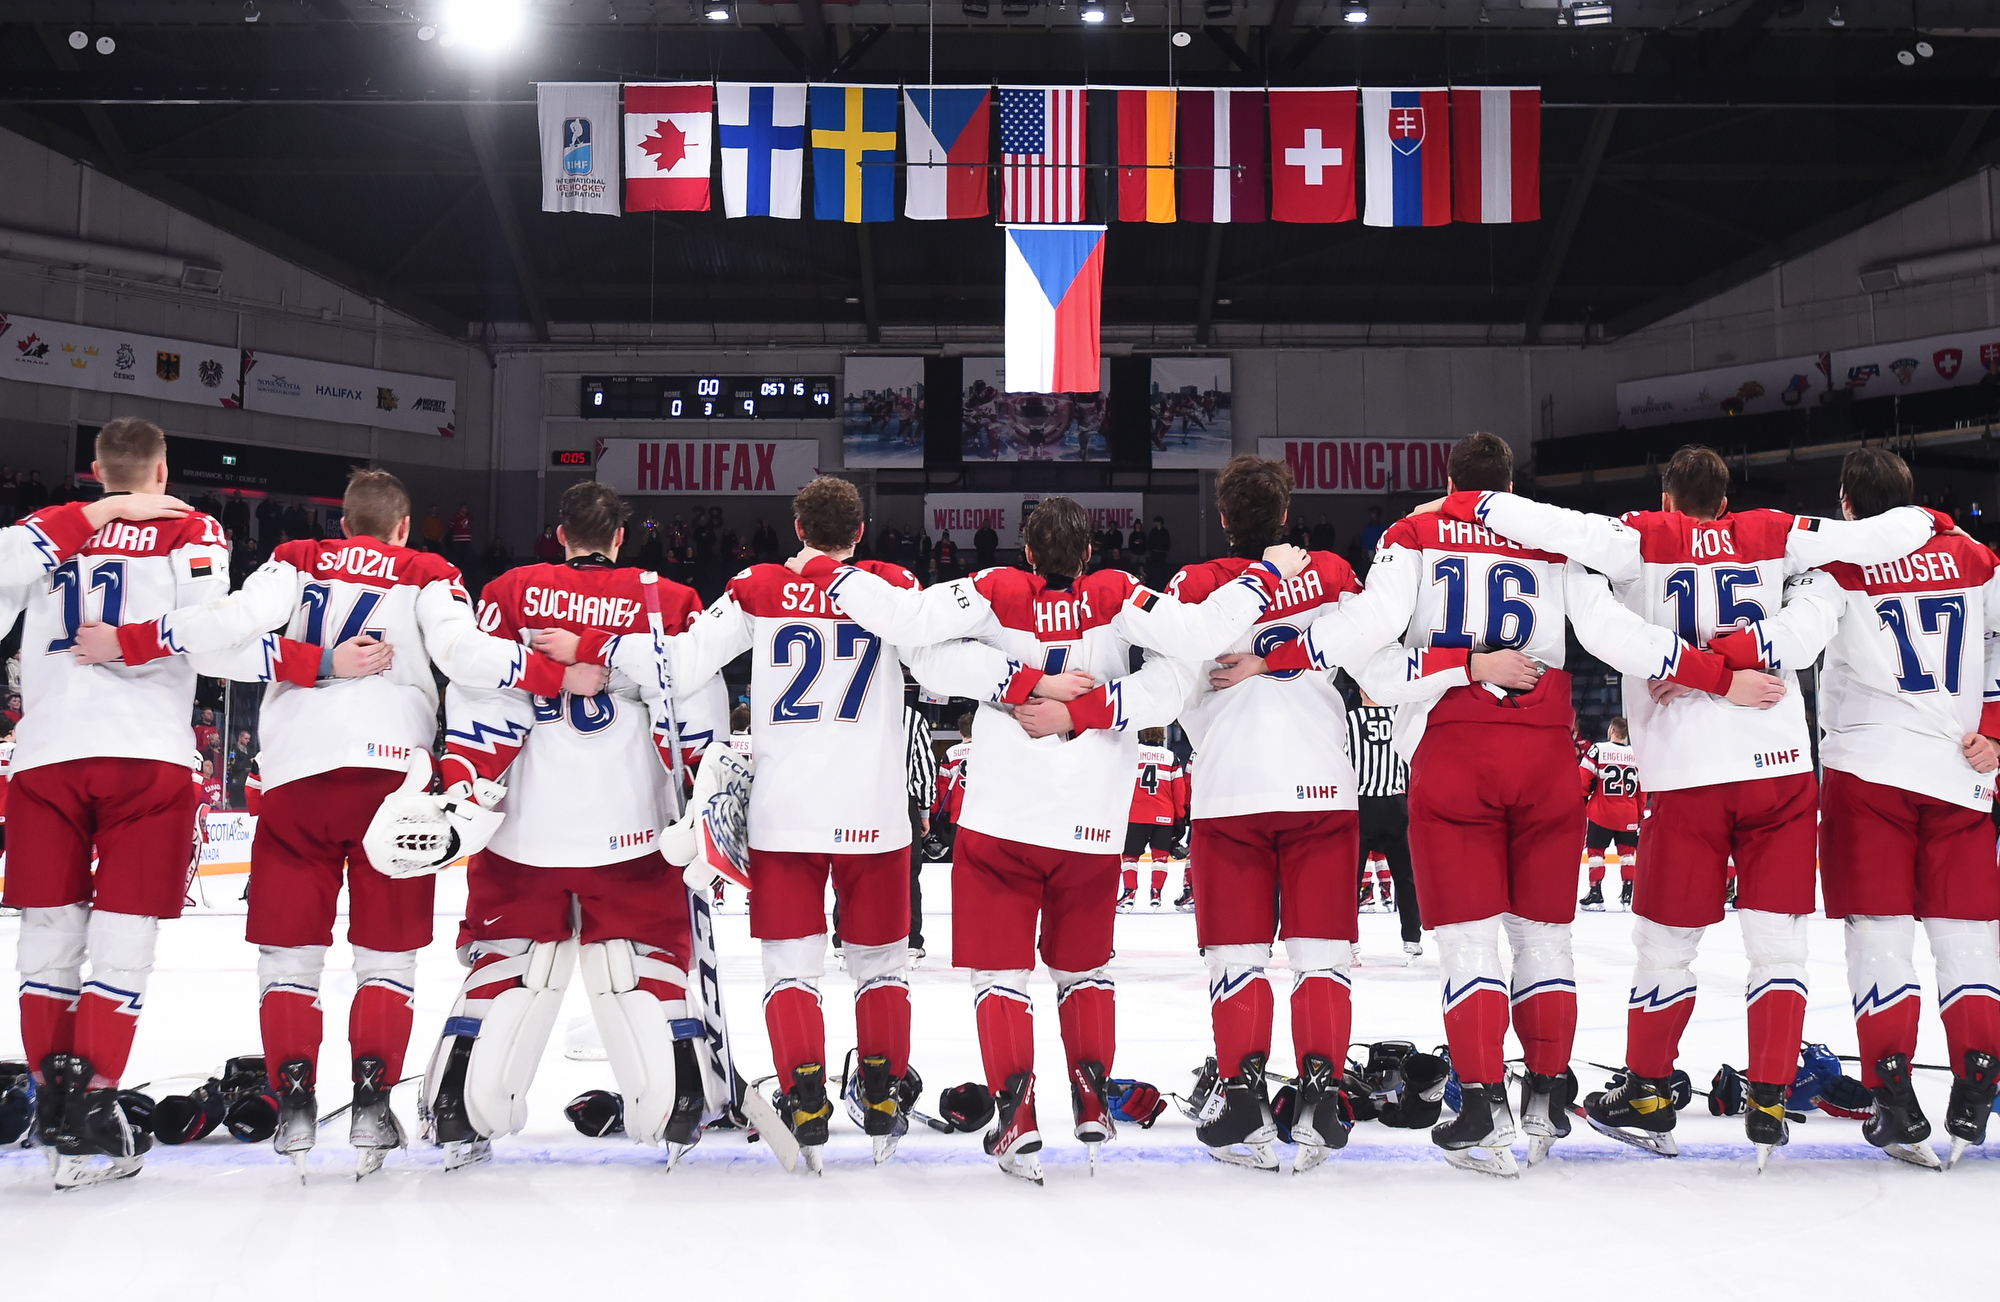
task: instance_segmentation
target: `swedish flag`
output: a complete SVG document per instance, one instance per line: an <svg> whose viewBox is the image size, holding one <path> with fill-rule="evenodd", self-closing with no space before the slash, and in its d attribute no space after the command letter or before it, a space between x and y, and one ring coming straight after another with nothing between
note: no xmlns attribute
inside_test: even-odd
<svg viewBox="0 0 2000 1302"><path fill-rule="evenodd" d="M893 87L813 86L810 95L814 180L814 214L816 219L850 222L891 221L894 217L896 126L899 92Z"/></svg>

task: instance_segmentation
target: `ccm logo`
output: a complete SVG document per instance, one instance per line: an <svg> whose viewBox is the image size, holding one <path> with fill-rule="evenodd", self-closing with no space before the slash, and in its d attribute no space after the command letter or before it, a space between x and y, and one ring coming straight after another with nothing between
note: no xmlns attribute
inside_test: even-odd
<svg viewBox="0 0 2000 1302"><path fill-rule="evenodd" d="M836 844L873 844L879 842L881 831L877 829L838 829L834 829L833 838Z"/></svg>
<svg viewBox="0 0 2000 1302"><path fill-rule="evenodd" d="M1110 829L1096 828L1090 828L1079 825L1075 829L1075 839L1087 843L1109 843L1113 837Z"/></svg>
<svg viewBox="0 0 2000 1302"><path fill-rule="evenodd" d="M1752 763L1758 768L1794 763L1798 762L1801 756L1801 751L1798 747L1785 750L1755 754Z"/></svg>
<svg viewBox="0 0 2000 1302"><path fill-rule="evenodd" d="M653 842L656 833L651 829L611 836L607 838L609 847L613 849L624 849L641 847Z"/></svg>

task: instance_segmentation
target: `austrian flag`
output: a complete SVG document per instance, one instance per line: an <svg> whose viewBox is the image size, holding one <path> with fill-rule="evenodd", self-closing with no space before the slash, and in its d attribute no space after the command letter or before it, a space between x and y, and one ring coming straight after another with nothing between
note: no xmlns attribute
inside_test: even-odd
<svg viewBox="0 0 2000 1302"><path fill-rule="evenodd" d="M655 210L705 211L710 208L710 180L713 133L713 87L705 83L634 84L625 86L624 151L626 186L625 210L629 212Z"/></svg>
<svg viewBox="0 0 2000 1302"><path fill-rule="evenodd" d="M1459 222L1502 223L1534 221L1540 218L1539 194L1540 106L1538 88L1483 87L1455 89L1451 92L1454 178L1454 217Z"/></svg>

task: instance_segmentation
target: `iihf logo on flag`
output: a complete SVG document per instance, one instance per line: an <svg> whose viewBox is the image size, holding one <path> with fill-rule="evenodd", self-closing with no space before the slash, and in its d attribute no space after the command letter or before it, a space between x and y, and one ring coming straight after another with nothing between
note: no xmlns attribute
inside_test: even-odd
<svg viewBox="0 0 2000 1302"><path fill-rule="evenodd" d="M590 119L582 117L569 117L564 120L564 149L562 162L565 173L572 176L587 176L593 171L592 128Z"/></svg>

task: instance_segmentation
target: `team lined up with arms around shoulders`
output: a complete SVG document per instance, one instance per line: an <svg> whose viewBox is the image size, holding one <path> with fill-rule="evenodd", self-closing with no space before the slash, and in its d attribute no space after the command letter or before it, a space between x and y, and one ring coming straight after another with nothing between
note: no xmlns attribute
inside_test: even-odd
<svg viewBox="0 0 2000 1302"><path fill-rule="evenodd" d="M449 1168L478 1161L527 1122L527 1095L571 977L580 968L618 1092L592 1091L568 1109L579 1128L682 1151L712 1125L750 1121L787 1165L817 1171L840 1102L888 1161L919 1107L908 990L912 822L903 682L979 704L953 778L953 962L969 971L984 1080L944 1091L934 1127L974 1131L1007 1175L1042 1180L1031 971L1053 978L1074 1135L1094 1157L1122 1120L1151 1124L1159 1092L1116 1076L1115 916L1138 884L1122 865L1175 844L1131 821L1142 732L1178 722L1194 749L1189 783L1150 749L1162 834L1188 823L1190 896L1210 991L1213 1052L1186 1105L1218 1161L1277 1170L1280 1129L1307 1171L1347 1144L1358 863L1394 811L1364 805L1336 671L1350 673L1407 769L1410 912L1436 933L1455 1107L1431 1136L1453 1166L1509 1177L1543 1159L1579 1114L1605 1135L1672 1156L1675 1070L1702 932L1723 919L1730 867L1748 962L1746 1126L1760 1166L1784 1142L1806 998L1806 920L1818 900L1845 923L1870 1142L1906 1160L1938 1165L1909 1077L1920 1009L1914 925L1929 933L1952 1069L1951 1159L1982 1139L2000 1076L2000 874L1989 816L2000 755L2000 562L1913 498L1908 468L1886 450L1861 449L1843 466L1842 521L1727 508L1728 468L1707 449L1685 448L1664 468L1662 509L1609 520L1516 497L1507 443L1475 433L1452 451L1449 495L1386 529L1364 587L1341 557L1285 544L1292 480L1284 463L1238 456L1216 483L1229 555L1183 568L1160 593L1119 569L1089 570L1090 517L1068 497L1045 498L1024 524L1024 562L925 588L900 565L854 558L866 521L853 485L823 476L794 499L798 554L745 569L705 611L691 589L617 562L627 507L604 485L579 483L562 498L562 557L507 572L472 602L451 563L408 547L409 496L390 474L357 470L344 500L344 539L284 544L232 594L220 526L170 497L159 429L127 418L99 432L100 502L54 506L0 532L0 604L26 613L22 722L13 767L5 903L20 909L21 1024L34 1100L29 1129L64 1188L137 1174L151 1141L186 1142L223 1124L303 1163L317 1136L321 974L344 881L358 988L349 1015L351 1138L364 1176L408 1140L390 1099L410 1043L417 952L430 940L435 872L469 854L463 985L428 1060L418 1114ZM181 912L195 802L187 724L197 672L268 684L246 938L257 947L263 1055L158 1106L120 1087L162 919ZM1580 1102L1570 1065L1578 1008L1570 937L1584 818L1565 632L1624 675L1630 746L1656 813L1632 886L1635 954L1623 1076ZM748 886L776 1088L742 1088L719 998L708 891L718 873ZM856 1062L834 1077L822 1010L831 882L855 1002ZM1295 1068L1275 1114L1268 1080L1276 1007L1268 968L1283 941ZM722 667L750 653L750 755L732 749ZM1824 803L1795 675L1819 660ZM1633 767L1607 751L1585 764L1611 807ZM1505 1061L1510 1026L1526 1059L1515 1104ZM431 756L439 702L433 667L444 680L445 754Z"/></svg>

